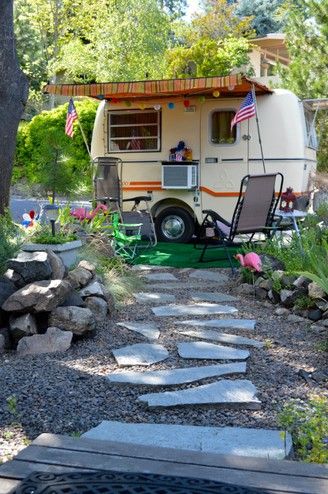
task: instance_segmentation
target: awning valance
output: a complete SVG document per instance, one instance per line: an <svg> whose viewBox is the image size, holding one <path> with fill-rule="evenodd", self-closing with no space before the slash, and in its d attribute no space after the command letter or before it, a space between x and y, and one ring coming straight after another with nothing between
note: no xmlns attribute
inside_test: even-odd
<svg viewBox="0 0 328 494"><path fill-rule="evenodd" d="M188 97L199 95L210 95L216 90L220 91L220 96L231 97L238 97L246 95L254 84L256 94L264 94L273 92L269 88L251 79L240 74L235 74L223 77L211 77L180 79L154 80L123 82L93 83L89 84L49 84L44 87L43 92L68 97L81 97L85 96L95 98L100 100L107 99L135 99L160 98L180 96Z"/></svg>

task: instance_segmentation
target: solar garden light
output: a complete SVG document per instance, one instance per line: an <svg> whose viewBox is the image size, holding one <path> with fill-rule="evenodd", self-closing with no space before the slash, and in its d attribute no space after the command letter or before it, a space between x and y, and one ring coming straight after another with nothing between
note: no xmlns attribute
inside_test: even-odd
<svg viewBox="0 0 328 494"><path fill-rule="evenodd" d="M57 205L51 204L46 204L44 207L45 213L51 224L52 237L53 236L55 236L55 223L58 217L59 213L59 208Z"/></svg>

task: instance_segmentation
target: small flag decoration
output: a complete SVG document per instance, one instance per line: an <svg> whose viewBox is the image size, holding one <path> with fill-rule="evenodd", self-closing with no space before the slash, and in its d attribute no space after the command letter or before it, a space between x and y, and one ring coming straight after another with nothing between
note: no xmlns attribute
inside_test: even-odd
<svg viewBox="0 0 328 494"><path fill-rule="evenodd" d="M255 116L256 114L255 102L253 96L252 92L250 91L245 98L236 114L235 115L231 122L231 129L238 123L251 118Z"/></svg>
<svg viewBox="0 0 328 494"><path fill-rule="evenodd" d="M69 102L66 120L65 130L65 134L71 138L73 138L74 134L74 132L73 125L74 121L78 119L77 113L74 104L72 97Z"/></svg>

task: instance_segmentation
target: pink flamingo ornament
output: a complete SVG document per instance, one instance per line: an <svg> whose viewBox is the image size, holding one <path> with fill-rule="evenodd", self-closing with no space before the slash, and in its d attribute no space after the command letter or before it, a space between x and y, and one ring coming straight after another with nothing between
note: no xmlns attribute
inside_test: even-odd
<svg viewBox="0 0 328 494"><path fill-rule="evenodd" d="M248 268L250 271L254 272L261 272L262 270L262 263L261 259L257 253L251 252L243 256L242 254L237 254L235 257L240 263L242 267Z"/></svg>

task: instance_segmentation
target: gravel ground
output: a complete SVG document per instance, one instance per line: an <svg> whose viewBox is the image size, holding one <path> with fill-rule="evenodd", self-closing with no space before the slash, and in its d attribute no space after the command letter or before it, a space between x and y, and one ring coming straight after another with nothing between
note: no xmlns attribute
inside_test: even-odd
<svg viewBox="0 0 328 494"><path fill-rule="evenodd" d="M248 297L227 305L235 305L240 311L231 317L256 319L258 323L255 330L226 330L231 333L257 339L266 342L263 349L250 348L251 355L248 360L246 379L250 379L258 389L258 396L262 403L261 411L241 410L212 407L160 409L147 410L146 406L136 402L137 396L148 392L165 390L161 387L121 385L108 382L105 377L109 372L119 369L110 350L126 345L148 341L143 336L115 324L120 321L156 321L162 331L159 341L170 351L170 357L166 361L150 366L151 370L218 363L211 360L203 362L178 358L176 346L177 341L198 341L174 332L176 318L169 317L157 318L151 312L150 305L137 304L130 300L113 318L102 324L93 336L78 340L65 354L48 354L37 356L17 357L14 353L1 356L0 367L0 461L6 461L41 433L46 432L61 434L78 435L97 425L103 420L222 426L235 426L277 428L277 412L286 401L292 398L306 399L311 394L327 393L326 383L319 384L314 381L307 382L297 374L300 369L307 371L325 370L327 354L318 350L317 346L324 338L324 328L319 330L307 323L289 323L285 317L275 316L273 306ZM214 289L205 285L199 290L227 292L234 295L238 283L232 279L225 286ZM177 303L191 303L186 290L179 292L169 290L176 295ZM189 271L172 269L173 273L182 281L189 281ZM194 387L195 383L169 387L170 390ZM216 378L207 378L201 384L213 382ZM145 367L134 367L133 370L145 370ZM207 316L195 316L203 320Z"/></svg>

